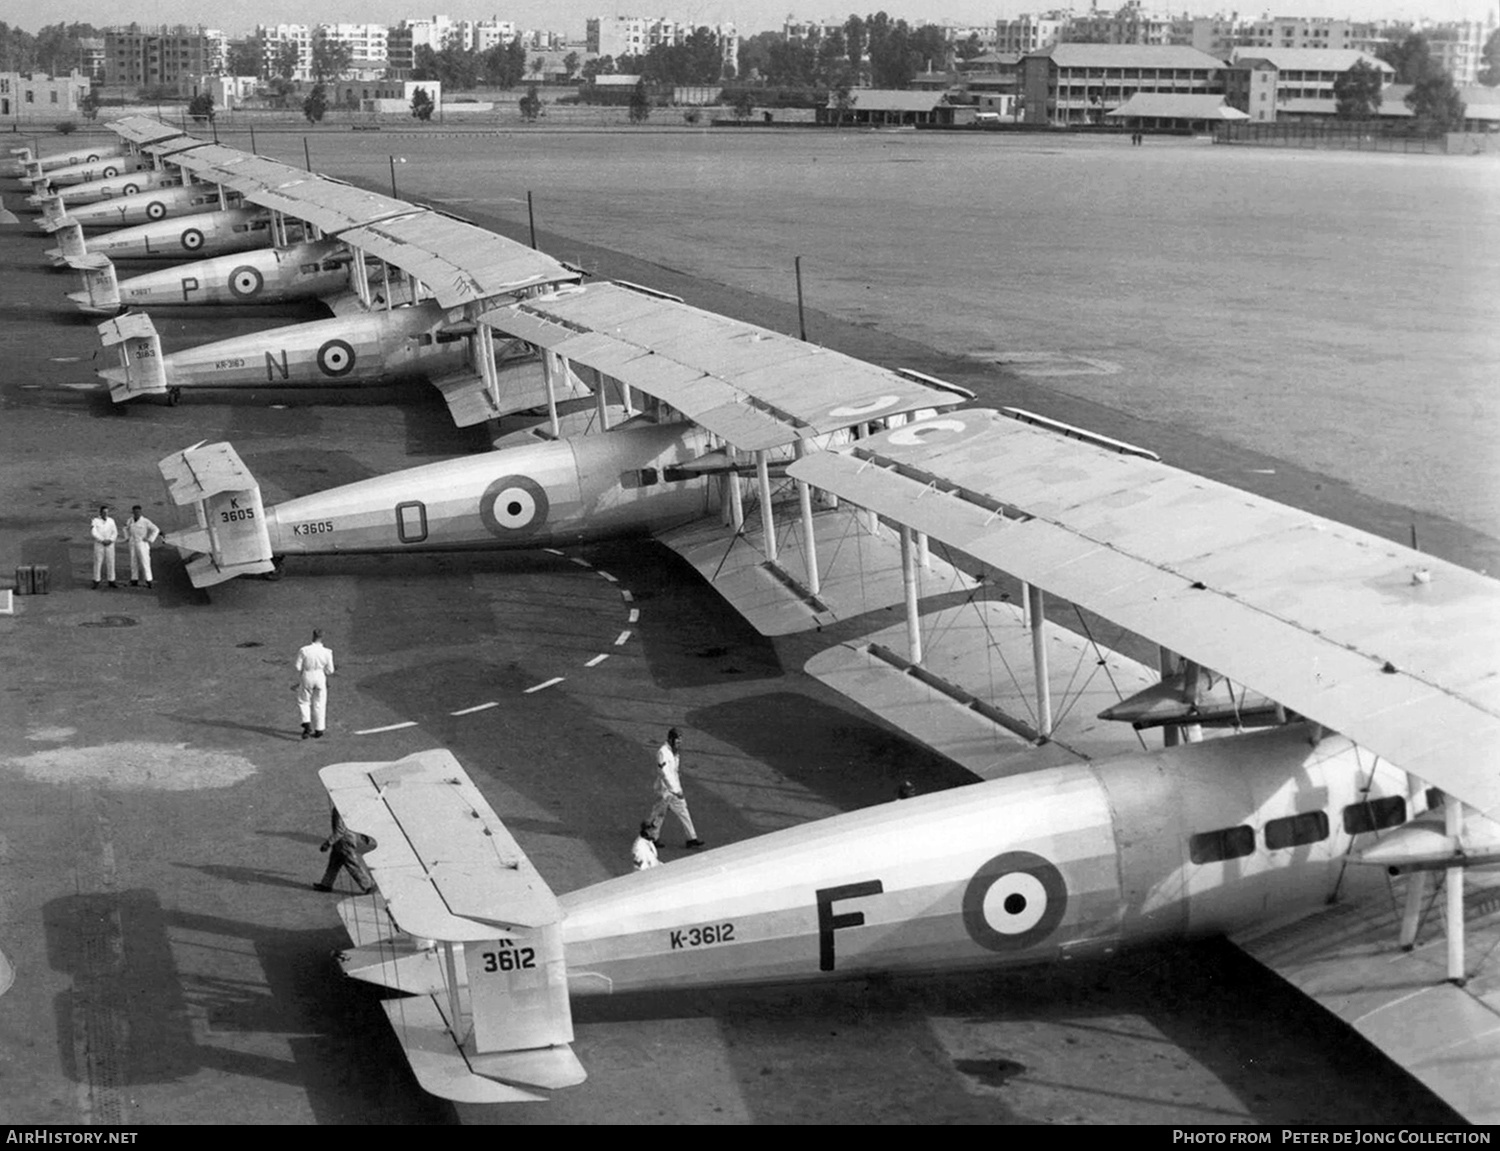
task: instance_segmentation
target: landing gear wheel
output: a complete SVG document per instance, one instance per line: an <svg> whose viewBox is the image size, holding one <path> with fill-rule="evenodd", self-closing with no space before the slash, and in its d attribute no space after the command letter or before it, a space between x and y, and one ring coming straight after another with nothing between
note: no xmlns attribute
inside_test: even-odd
<svg viewBox="0 0 1500 1151"><path fill-rule="evenodd" d="M181 401L182 392L180 386L173 386L168 388L166 395L166 401L168 406L177 406Z"/></svg>
<svg viewBox="0 0 1500 1151"><path fill-rule="evenodd" d="M273 570L262 575L262 578L267 581L278 581L282 579L284 575L284 569L285 555L274 555L270 558L273 565Z"/></svg>

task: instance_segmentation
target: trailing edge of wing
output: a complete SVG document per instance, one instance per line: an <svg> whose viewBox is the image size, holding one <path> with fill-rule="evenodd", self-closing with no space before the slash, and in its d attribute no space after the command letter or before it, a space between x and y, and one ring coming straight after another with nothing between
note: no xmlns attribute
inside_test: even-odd
<svg viewBox="0 0 1500 1151"><path fill-rule="evenodd" d="M488 311L480 318L498 329L596 369L662 401L744 451L770 449L887 416L953 407L969 396L960 389L945 390L892 371L775 332L610 283L598 283L533 298Z"/></svg>
<svg viewBox="0 0 1500 1151"><path fill-rule="evenodd" d="M965 411L899 427L842 451L814 453L792 464L787 474L931 536L989 566L1075 602L1335 730L1492 817L1500 805L1500 582L1357 530L1164 465L1056 435L989 411Z"/></svg>

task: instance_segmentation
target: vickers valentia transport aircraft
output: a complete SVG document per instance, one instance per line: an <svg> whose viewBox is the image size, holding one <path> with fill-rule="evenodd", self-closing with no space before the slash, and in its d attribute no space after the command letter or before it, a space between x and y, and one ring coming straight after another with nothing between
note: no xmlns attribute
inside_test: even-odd
<svg viewBox="0 0 1500 1151"><path fill-rule="evenodd" d="M81 226L69 224L58 257L84 272L85 288L72 297L84 310L108 313L133 304L160 307L216 303L249 304L315 297L326 300L336 318L286 326L166 354L149 316L136 310L99 327L104 346L117 350L119 365L100 372L116 402L155 394L174 404L185 390L197 388L344 387L411 376L426 377L440 390L460 427L482 422L541 403L542 365L533 352L509 340L496 345L491 328L474 322L481 311L518 296L576 282L580 275L554 259L460 220L239 151L180 135L141 144L158 161L198 186L237 196L245 206L211 215L219 230L245 235L247 251L119 280L108 257L115 233L89 239L80 252ZM153 254L175 245L196 251L209 247L209 232L193 215L128 229L130 244L157 242ZM552 395L587 396L581 381L566 376L552 382ZM268 239L251 242L256 212L270 214ZM147 136L150 122L125 121L119 130Z"/></svg>
<svg viewBox="0 0 1500 1151"><path fill-rule="evenodd" d="M904 604L904 621L820 652L808 672L977 775L976 784L778 832L557 897L451 754L329 766L321 775L347 826L378 840L367 857L379 891L339 905L354 944L340 959L349 975L399 991L384 1006L421 1084L442 1096L473 1102L528 1101L585 1079L572 1049L571 997L630 990L805 981L1106 956L1141 941L1222 933L1343 1019L1473 1121L1500 1121L1500 901L1490 868L1500 860L1500 583L1370 535L1174 469L1143 450L1017 411L954 410L955 391L617 285L557 283L489 297L465 313L469 340L520 341L541 353L550 417L540 440L265 506L257 483L229 444L198 445L161 461L172 499L195 509L196 529L172 534L198 587L272 568L278 555L542 545L642 529L676 549L766 635L885 616L870 609ZM1114 685L1083 709L1055 706L1051 659L1068 645L1047 613L1048 598L1093 620L1073 644L1079 667L1107 670ZM557 386L576 377L594 385L593 432L566 437L556 409ZM1158 669L1125 659L1099 642L1101 620L1159 648ZM1151 751L1136 728L1164 727L1168 746ZM1003 664L1023 686L999 691L993 669Z"/></svg>

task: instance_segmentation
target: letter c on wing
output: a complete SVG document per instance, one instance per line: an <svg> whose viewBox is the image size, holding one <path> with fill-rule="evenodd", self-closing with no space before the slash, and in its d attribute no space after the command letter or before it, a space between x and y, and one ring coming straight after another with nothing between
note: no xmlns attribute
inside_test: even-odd
<svg viewBox="0 0 1500 1151"><path fill-rule="evenodd" d="M962 914L965 927L972 939L986 949L998 952L1021 951L1037 945L1051 935L1063 918L1068 898L1066 882L1054 864L1031 852L1013 851L997 855L979 868L965 889L962 901Z"/></svg>
<svg viewBox="0 0 1500 1151"><path fill-rule="evenodd" d="M489 533L501 539L520 539L535 534L545 523L548 517L549 503L545 490L529 477L513 474L498 478L487 487L480 500L480 516Z"/></svg>

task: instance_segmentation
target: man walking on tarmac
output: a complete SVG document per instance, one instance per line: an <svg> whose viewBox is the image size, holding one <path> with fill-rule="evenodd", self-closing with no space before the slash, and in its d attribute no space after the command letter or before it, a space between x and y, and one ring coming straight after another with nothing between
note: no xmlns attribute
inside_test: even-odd
<svg viewBox="0 0 1500 1151"><path fill-rule="evenodd" d="M698 848L704 846L704 841L698 837L684 796L680 775L681 766L680 755L681 738L678 729L672 727L667 734L666 742L657 750L656 800L648 821L651 828L653 840L658 839L666 814L669 810L677 817L687 835L686 848Z"/></svg>
<svg viewBox="0 0 1500 1151"><path fill-rule="evenodd" d="M333 654L322 642L323 631L316 628L312 634L312 641L300 649L296 657L295 668L298 673L297 696L302 729L301 738L322 738L325 730L327 677L335 673Z"/></svg>

